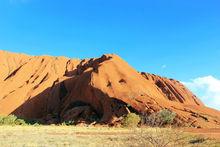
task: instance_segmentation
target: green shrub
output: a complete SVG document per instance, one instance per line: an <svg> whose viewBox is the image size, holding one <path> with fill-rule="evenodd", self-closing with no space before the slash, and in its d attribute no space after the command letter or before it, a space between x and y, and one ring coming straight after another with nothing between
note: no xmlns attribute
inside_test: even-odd
<svg viewBox="0 0 220 147"><path fill-rule="evenodd" d="M139 115L138 115L134 113L131 113L127 114L126 118L125 116L122 123L123 127L137 127L138 123L140 122L140 118Z"/></svg>
<svg viewBox="0 0 220 147"><path fill-rule="evenodd" d="M0 125L26 125L27 123L26 124L25 120L17 118L15 115L10 115L8 116L0 116Z"/></svg>
<svg viewBox="0 0 220 147"><path fill-rule="evenodd" d="M160 120L162 125L171 124L172 124L174 119L176 116L176 114L175 113L170 111L170 110L165 109L160 111L159 110L158 116Z"/></svg>
<svg viewBox="0 0 220 147"><path fill-rule="evenodd" d="M156 113L152 113L151 115L146 115L142 116L142 123L152 126L159 127L168 125L172 124L176 116L177 115L173 112L167 109L164 109Z"/></svg>

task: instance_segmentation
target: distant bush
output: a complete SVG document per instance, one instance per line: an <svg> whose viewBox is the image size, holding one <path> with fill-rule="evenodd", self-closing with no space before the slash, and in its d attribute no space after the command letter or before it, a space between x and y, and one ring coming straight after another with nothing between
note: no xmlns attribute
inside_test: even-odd
<svg viewBox="0 0 220 147"><path fill-rule="evenodd" d="M176 116L176 113L173 112L167 109L164 109L156 113L154 113L148 116L146 115L142 116L142 121L143 123L148 125L153 126L159 127L168 125L172 124Z"/></svg>
<svg viewBox="0 0 220 147"><path fill-rule="evenodd" d="M125 116L122 123L123 127L137 127L137 126L141 119L140 119L139 115L138 115L134 113L131 113L127 114L126 118Z"/></svg>
<svg viewBox="0 0 220 147"><path fill-rule="evenodd" d="M0 125L26 125L28 124L24 121L26 120L20 119L14 115L10 115L8 116L0 116Z"/></svg>

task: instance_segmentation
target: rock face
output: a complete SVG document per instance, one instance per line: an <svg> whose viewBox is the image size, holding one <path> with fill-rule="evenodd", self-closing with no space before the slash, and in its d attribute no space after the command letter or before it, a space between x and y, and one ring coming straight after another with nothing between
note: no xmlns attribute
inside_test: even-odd
<svg viewBox="0 0 220 147"><path fill-rule="evenodd" d="M192 93L178 81L146 73L139 73L118 56L113 54L105 55L99 58L85 59L84 60L70 59L63 57L37 56L29 56L21 54L16 54L3 51L0 51L0 114L4 115L13 114L18 116L32 119L35 118L41 119L52 123L71 120L92 121L99 119L103 122L108 123L115 123L122 116L130 112L149 114L165 108L174 111L178 116L181 123L185 123L192 126L198 127L215 128L220 127L220 111L205 107L203 103Z"/></svg>

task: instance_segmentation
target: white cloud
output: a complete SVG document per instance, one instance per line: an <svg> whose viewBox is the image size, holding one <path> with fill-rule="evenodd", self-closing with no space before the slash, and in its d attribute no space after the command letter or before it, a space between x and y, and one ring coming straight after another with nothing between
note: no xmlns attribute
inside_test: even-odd
<svg viewBox="0 0 220 147"><path fill-rule="evenodd" d="M206 77L202 77L196 78L194 79L189 82L181 82L186 86L193 92L208 106L220 110L220 80L212 76L204 76Z"/></svg>

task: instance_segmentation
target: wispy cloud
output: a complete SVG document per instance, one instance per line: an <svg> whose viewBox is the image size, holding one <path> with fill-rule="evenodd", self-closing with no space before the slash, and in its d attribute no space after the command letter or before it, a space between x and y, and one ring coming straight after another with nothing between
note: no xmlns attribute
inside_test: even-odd
<svg viewBox="0 0 220 147"><path fill-rule="evenodd" d="M167 68L167 64L166 66L165 64L160 67L163 69Z"/></svg>
<svg viewBox="0 0 220 147"><path fill-rule="evenodd" d="M220 79L218 79L210 75L211 76L199 77L194 79L188 82L181 82L196 94L199 96L199 97L207 106L215 108L220 110Z"/></svg>

